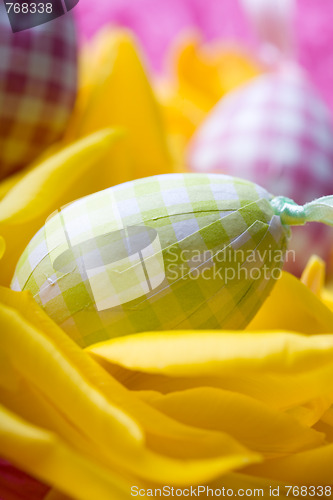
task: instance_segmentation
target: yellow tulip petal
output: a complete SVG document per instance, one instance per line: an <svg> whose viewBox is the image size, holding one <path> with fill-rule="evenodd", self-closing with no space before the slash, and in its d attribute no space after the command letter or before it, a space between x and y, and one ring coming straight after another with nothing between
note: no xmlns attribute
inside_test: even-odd
<svg viewBox="0 0 333 500"><path fill-rule="evenodd" d="M89 347L88 351L113 363L119 364L128 369L175 376L215 376L235 373L238 369L253 372L267 371L288 374L295 374L322 366L333 362L333 335L309 336L285 332L275 332L271 333L259 332L253 333L209 331L168 331L166 332L151 332L115 338Z"/></svg>
<svg viewBox="0 0 333 500"><path fill-rule="evenodd" d="M260 72L254 61L244 54L235 50L226 50L225 46L211 43L207 45L203 45L199 34L192 31L190 33L182 34L175 44L170 62L172 74L176 74L174 81L170 79L158 80L155 85L156 91L162 104L168 133L172 141L178 138L178 144L183 154L187 140L188 140L205 117L207 112L228 92L249 80Z"/></svg>
<svg viewBox="0 0 333 500"><path fill-rule="evenodd" d="M136 474L151 480L166 481L174 481L182 483L211 479L220 473L229 471L260 460L260 456L245 448L229 436L218 432L198 430L176 422L141 402L114 380L51 321L28 294L1 289L0 298L8 305L0 305L0 325L5 333L0 339L2 352L6 354L17 371L61 412L78 429L100 450L103 461L118 464ZM148 448L142 439L142 430L144 425ZM17 304L16 311L7 306ZM51 394L48 387L52 387Z"/></svg>
<svg viewBox="0 0 333 500"><path fill-rule="evenodd" d="M300 281L312 291L316 295L320 298L321 291L324 285L325 277L325 263L322 259L315 255L314 254L309 260L302 274Z"/></svg>
<svg viewBox="0 0 333 500"><path fill-rule="evenodd" d="M333 450L333 444L329 444L315 449L299 453L283 458L273 459L262 464L251 466L244 471L246 473L281 481L289 481L289 484L295 484L323 486L332 484L332 472Z"/></svg>
<svg viewBox="0 0 333 500"><path fill-rule="evenodd" d="M116 447L117 441L124 449L132 440L139 441L143 439L141 431L135 422L118 408L112 405L92 386L82 377L66 357L58 349L55 357L54 344L20 316L11 308L0 304L1 340L2 351L9 359L16 371L26 378L55 404L61 405L62 410L69 420L73 420L77 422L78 427L84 430L88 424L92 427L91 434L107 441L109 437L104 435L104 426L110 426L110 430L116 433L117 438L112 436L112 445ZM52 386L52 393L48 391Z"/></svg>
<svg viewBox="0 0 333 500"><path fill-rule="evenodd" d="M328 409L322 417L322 421L333 427L333 409L331 408L329 409Z"/></svg>
<svg viewBox="0 0 333 500"><path fill-rule="evenodd" d="M29 474L79 500L90 500L94 498L109 500L110 498L125 499L129 497L130 486L117 475L111 471L97 465L68 447L53 434L30 424L4 408L0 405L0 449L1 456Z"/></svg>
<svg viewBox="0 0 333 500"><path fill-rule="evenodd" d="M110 455L88 440L89 436L85 437L79 432L74 423L70 423L62 414L56 406L50 403L34 389L26 383L21 382L20 390L13 392L5 391L0 389L0 400L10 410L20 414L20 416L44 428L55 432L82 453L93 458L114 469L116 463L109 460ZM213 453L216 448L215 454L223 451L231 457L226 457L224 467L219 471L234 469L249 462L243 456L236 460L235 451L242 451L241 447L235 445L231 438L216 432L201 432L184 426L175 424L173 432L177 438L186 449L183 450L183 458L187 459L191 441L193 448L190 453L194 457L200 454L209 452ZM161 435L159 440L149 435L149 447L160 453L168 453L173 456L180 456L175 438L171 433L169 437L169 447L167 448L165 443L166 439ZM167 420L161 414L160 423L160 435L164 432L167 437L170 430ZM148 420L147 425L149 425L149 413L153 413L158 424L158 413L147 410ZM170 464L168 460L161 463L166 467L170 468ZM182 463L177 459L174 466L180 467ZM157 456L152 454L152 460L157 461ZM206 443L201 447L199 438ZM140 473L140 469L138 465L135 472ZM169 480L173 478L171 469ZM142 413L139 404L138 413ZM207 468L213 462L208 461ZM154 470L150 471L154 479ZM135 398L132 404L135 408ZM181 433L185 436L181 440Z"/></svg>
<svg viewBox="0 0 333 500"><path fill-rule="evenodd" d="M203 110L207 111L225 94L259 74L259 69L251 59L240 52L227 50L221 46L211 44L207 46L201 44L197 36L190 35L182 44L176 65L179 85L179 93L186 95L192 93L192 100L195 102L201 102Z"/></svg>
<svg viewBox="0 0 333 500"><path fill-rule="evenodd" d="M197 107L206 113L218 100L223 95L218 75L218 70L214 64L208 62L201 56L198 39L194 38L190 39L183 46L179 53L177 62L178 92L180 96L191 102L195 103Z"/></svg>
<svg viewBox="0 0 333 500"><path fill-rule="evenodd" d="M0 401L8 410L19 415L33 424L54 432L69 443L79 449L86 452L89 447L84 437L77 427L67 419L59 409L54 405L34 387L17 373L8 361L6 366L10 366L11 370L4 373L6 364L2 364L0 371ZM3 386L4 376L6 376L6 387ZM8 383L10 376L12 379L12 384Z"/></svg>
<svg viewBox="0 0 333 500"><path fill-rule="evenodd" d="M5 252L5 241L0 235L0 259L2 258Z"/></svg>
<svg viewBox="0 0 333 500"><path fill-rule="evenodd" d="M223 44L217 44L214 48L215 55L217 62L220 79L224 92L227 93L251 80L253 78L260 75L262 72L262 68L260 68L255 59L251 57L249 53L242 52L241 48L238 50L232 49L226 50Z"/></svg>
<svg viewBox="0 0 333 500"><path fill-rule="evenodd" d="M61 142L57 142L50 146L45 150L31 163L20 170L3 179L0 184L0 202L4 198L15 185L33 169L39 165L43 161L53 153L58 152L61 147Z"/></svg>
<svg viewBox="0 0 333 500"><path fill-rule="evenodd" d="M244 372L240 374L235 373L234 376L208 377L177 377L146 373L135 371L134 372L109 364L104 367L126 387L132 391L157 391L165 394L205 386L225 389L247 395L264 403L273 409L285 411L293 409L297 406L306 405L313 399L327 397L331 390L332 370L331 366L298 375L283 376L282 374L277 375L258 373ZM300 423L307 425L308 420L313 419L312 413L299 419Z"/></svg>
<svg viewBox="0 0 333 500"><path fill-rule="evenodd" d="M5 257L0 264L1 284L9 284L20 255L37 230L42 227L49 215L66 203L91 192L92 184L91 179L93 174L96 178L96 168L112 145L119 138L119 133L111 130L106 130L97 133L78 142L49 158L28 173L14 186L0 203L0 233L5 239L7 247ZM92 171L88 176L88 170Z"/></svg>
<svg viewBox="0 0 333 500"><path fill-rule="evenodd" d="M301 281L314 293L315 293L330 310L333 311L333 299L332 282L329 288L324 288L325 282L325 273L326 267L325 263L322 259L317 256L312 256L309 261L305 269L302 274Z"/></svg>
<svg viewBox="0 0 333 500"><path fill-rule="evenodd" d="M108 455L102 450L92 443L80 433L78 429L65 418L55 405L49 403L49 401L29 385L21 380L19 390L11 391L5 391L0 389L0 399L5 406L10 410L18 414L23 418L43 428L54 432L68 443L75 447L75 449L115 470L114 462L110 461ZM190 439L192 436L192 447L198 449L198 435L206 444L206 451L209 445L209 441L216 446L216 450L222 448L227 452L233 450L229 447L232 442L230 438L222 440L220 434L210 432L206 433L195 432L188 432ZM165 446L161 440L152 443L152 437L149 437L149 446L160 452L166 451ZM161 415L160 429L167 433L169 432L168 419L163 419L163 415ZM170 451L174 453L173 447L175 443L173 436L171 434L169 442ZM148 413L147 425L149 425L149 411L142 417L144 418ZM183 446L189 447L188 442L183 441ZM181 425L178 425L178 435L181 430ZM158 415L155 411L154 417L158 419Z"/></svg>
<svg viewBox="0 0 333 500"><path fill-rule="evenodd" d="M216 332L158 332L125 337L92 346L88 349L103 365L105 369L129 389L137 391L152 390L167 393L203 386L222 388L248 395L263 402L276 409L286 409L305 404L316 398L331 395L331 383L333 372L331 349L325 342L332 343L332 335L307 337L295 334L262 333L250 334L239 332ZM318 338L320 343L312 350L311 345L315 346ZM323 340L322 348L316 349Z"/></svg>
<svg viewBox="0 0 333 500"><path fill-rule="evenodd" d="M203 387L164 395L157 393L152 393L149 399L149 403L156 408L171 417L188 425L227 433L249 448L261 453L267 458L292 453L321 445L324 439L323 435L301 424L290 415L270 409L264 404L244 395L214 388Z"/></svg>
<svg viewBox="0 0 333 500"><path fill-rule="evenodd" d="M330 443L333 443L333 409L329 408L321 417L321 419L315 424L314 428L320 432L324 432L326 436L326 440Z"/></svg>
<svg viewBox="0 0 333 500"><path fill-rule="evenodd" d="M327 443L333 444L333 427L327 424L321 420L319 420L314 426L313 428L319 432L320 432L325 434Z"/></svg>
<svg viewBox="0 0 333 500"><path fill-rule="evenodd" d="M121 145L121 150L124 156L128 153L128 160L126 166L117 164L117 171L111 171L109 177L111 183L116 184L144 176L168 172L172 166L167 144L161 113L141 60L136 44L129 32L122 30L112 30L105 29L98 36L95 42L88 49L88 56L83 59L83 68L84 80L81 93L79 95L75 121L70 129L69 137L83 136L104 127L116 126L125 130L126 136ZM94 71L91 70L91 60L95 60ZM89 76L87 69L87 64L89 68Z"/></svg>
<svg viewBox="0 0 333 500"><path fill-rule="evenodd" d="M42 152L33 162L26 166L22 169L16 172L2 180L0 184L0 201L13 189L15 185L19 183L29 172L36 168L41 164L48 158L56 154L65 147L64 141L59 141L54 143Z"/></svg>
<svg viewBox="0 0 333 500"><path fill-rule="evenodd" d="M183 152L188 140L192 135L197 127L203 120L205 117L205 113L198 105L182 96L177 93L174 87L169 85L163 81L155 83L156 91L164 113L168 134L174 136L179 135L183 141Z"/></svg>
<svg viewBox="0 0 333 500"><path fill-rule="evenodd" d="M246 329L248 331L264 330L271 329L286 330L304 333L306 334L329 333L333 332L333 314L317 296L306 286L289 273L283 272L281 277L276 283L271 293Z"/></svg>
<svg viewBox="0 0 333 500"><path fill-rule="evenodd" d="M289 409L288 414L292 415L296 419L302 424L311 427L321 419L326 412L330 408L333 399L331 393L329 396L316 398L303 405L297 406Z"/></svg>
<svg viewBox="0 0 333 500"><path fill-rule="evenodd" d="M333 312L333 293L331 289L323 289L321 293L321 299L326 306Z"/></svg>
<svg viewBox="0 0 333 500"><path fill-rule="evenodd" d="M52 210L55 201L58 202L61 197L60 188L65 189L75 185L83 174L105 155L113 142L119 138L119 132L110 129L100 131L77 142L48 159L27 174L7 195L0 204L0 222L27 222L39 215L41 208L46 211Z"/></svg>
<svg viewBox="0 0 333 500"><path fill-rule="evenodd" d="M0 201L3 199L14 186L23 176L25 174L24 170L11 175L12 176L8 177L1 181L0 186Z"/></svg>

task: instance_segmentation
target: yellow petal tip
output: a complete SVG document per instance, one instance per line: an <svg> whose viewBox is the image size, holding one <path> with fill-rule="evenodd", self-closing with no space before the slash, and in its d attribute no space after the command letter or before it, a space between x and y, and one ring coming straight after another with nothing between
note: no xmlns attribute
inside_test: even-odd
<svg viewBox="0 0 333 500"><path fill-rule="evenodd" d="M321 258L314 254L309 260L302 274L301 278L301 282L307 286L315 295L320 296L321 291L324 285L325 277L325 270L326 272L325 262Z"/></svg>

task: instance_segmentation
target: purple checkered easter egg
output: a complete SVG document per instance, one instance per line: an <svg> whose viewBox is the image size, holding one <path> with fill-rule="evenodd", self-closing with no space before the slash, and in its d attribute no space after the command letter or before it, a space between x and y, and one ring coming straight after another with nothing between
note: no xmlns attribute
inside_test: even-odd
<svg viewBox="0 0 333 500"><path fill-rule="evenodd" d="M229 94L219 102L196 132L189 145L187 156L187 162L190 170L196 172L206 172L225 173L244 178L260 184L273 194L287 196L302 204L321 196L333 194L333 131L332 118L327 107L303 74L297 69L286 68L277 73L263 75ZM294 231L291 247L297 252L297 268L294 262L287 263L287 268L298 274L311 254L315 253L329 261L333 246L333 230L318 224L309 224L305 229Z"/></svg>
<svg viewBox="0 0 333 500"><path fill-rule="evenodd" d="M68 14L42 25L13 34L4 4L0 1L0 179L27 165L63 134L75 101L77 82L77 45L75 28L72 16Z"/></svg>

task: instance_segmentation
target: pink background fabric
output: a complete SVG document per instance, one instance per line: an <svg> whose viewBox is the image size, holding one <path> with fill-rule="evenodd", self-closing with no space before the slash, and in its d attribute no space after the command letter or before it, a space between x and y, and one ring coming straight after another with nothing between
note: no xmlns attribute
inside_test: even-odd
<svg viewBox="0 0 333 500"><path fill-rule="evenodd" d="M252 50L256 45L255 37L238 0L99 0L95 2L88 0L81 0L74 10L78 21L79 29L82 38L89 38L102 26L109 23L130 28L136 33L154 70L161 71L168 47L179 33L186 28L198 28L206 40L221 39L231 42L242 43ZM295 35L297 59L308 72L333 112L333 0L296 0L296 7L293 23L293 30Z"/></svg>

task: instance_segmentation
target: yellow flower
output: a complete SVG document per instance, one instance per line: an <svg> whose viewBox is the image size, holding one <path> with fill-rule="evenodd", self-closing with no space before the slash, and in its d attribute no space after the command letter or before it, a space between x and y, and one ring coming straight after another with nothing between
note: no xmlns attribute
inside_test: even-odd
<svg viewBox="0 0 333 500"><path fill-rule="evenodd" d="M68 138L70 139L84 136L105 127L117 127L124 130L124 137L115 162L113 157L108 158L108 166L105 170L106 182L111 185L140 177L168 172L172 169L172 165L163 123L161 111L147 76L136 44L131 34L123 30L115 30L103 29L96 38L84 51L82 55L80 87L73 123L69 125Z"/></svg>
<svg viewBox="0 0 333 500"><path fill-rule="evenodd" d="M1 408L0 445L2 457L71 498L84 499L130 498L132 485L145 490L167 486L184 489L201 485L217 489L224 486L235 491L241 488L262 488L267 496L270 487L280 487L282 496L286 485L327 485L331 480L331 463L333 452L332 411L333 335L324 332L333 326L333 313L303 284L295 278L294 288L290 284L290 275L284 274L278 285L285 291L284 300L275 304L277 309L294 300L296 287L306 300L317 329L310 335L307 323L294 327L275 330L278 325L266 323L266 331L232 331L152 332L119 338L92 346L84 352L52 322L26 292L18 293L4 288L0 289L0 344L1 360L0 393ZM304 312L303 303L295 300L294 309L296 317ZM271 306L266 303L258 315L268 314ZM54 492L50 498L62 498ZM326 316L320 321L320 315L324 310Z"/></svg>
<svg viewBox="0 0 333 500"><path fill-rule="evenodd" d="M311 260L300 281L285 272L246 331L193 331L151 332L119 338L81 350L39 307L27 292L16 293L3 286L0 290L0 457L48 485L50 489L47 500L75 499L82 500L131 499L131 487L148 497L155 488L171 487L185 491L199 487L232 490L235 496L243 489L263 489L265 499L269 496L269 488L279 489L279 498L287 498L287 485L298 488L308 484L308 497L313 496L311 489L332 483L331 465L333 457L333 298L324 287L324 270L319 260ZM237 54L217 52L216 58L209 62L195 44L185 44L179 60L179 91L175 105L157 102L131 37L126 33L105 31L83 55L81 85L76 111L64 142L56 145L37 162L0 185L0 277L2 285L8 285L18 258L27 243L51 212L74 199L119 182L179 168L180 159L171 142L177 133L183 142L210 106L233 85L244 80L257 71ZM235 73L230 84L222 69L235 61ZM182 118L180 112L184 100L187 104Z"/></svg>
<svg viewBox="0 0 333 500"><path fill-rule="evenodd" d="M329 285L330 286L325 286L325 271L326 267L324 261L318 257L314 255L309 261L307 266L304 271L301 277L301 281L311 289L314 294L315 294L325 303L327 307L333 311L333 291L331 279Z"/></svg>
<svg viewBox="0 0 333 500"><path fill-rule="evenodd" d="M188 484L210 480L216 476L260 460L258 453L248 449L227 433L197 428L183 424L165 415L135 395L101 368L88 352L84 352L51 321L27 293L18 293L2 288L0 295L1 354L2 358L0 385L1 411L0 442L1 456L33 475L75 498L91 499L95 490L100 492L97 498L103 500L117 493L117 487L130 493L129 484L162 483ZM75 479L85 475L86 481L79 481Z"/></svg>

